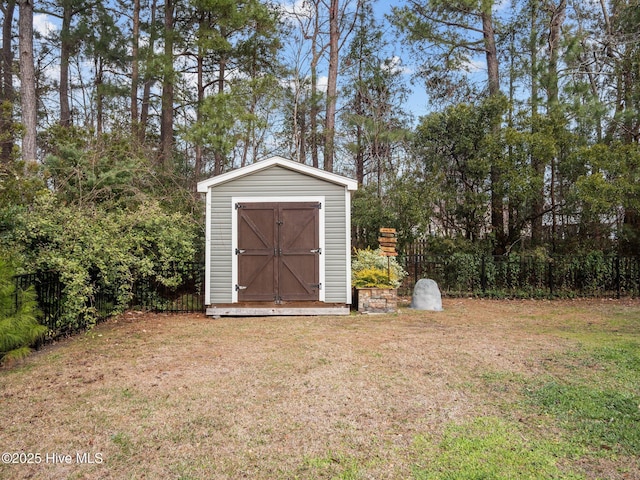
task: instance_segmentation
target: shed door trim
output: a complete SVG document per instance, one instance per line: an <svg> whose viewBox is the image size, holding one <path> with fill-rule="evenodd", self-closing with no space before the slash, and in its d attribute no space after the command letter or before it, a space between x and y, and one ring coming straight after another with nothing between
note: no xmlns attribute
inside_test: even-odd
<svg viewBox="0 0 640 480"><path fill-rule="evenodd" d="M232 212L232 244L229 250L232 260L232 278L229 287L232 298L232 303L238 303L238 292L235 287L238 283L238 257L235 252L238 247L238 213L236 207L236 203L310 203L312 202L320 204L319 215L319 248L321 252L326 252L325 243L325 196L289 196L267 197L231 197L230 208ZM324 286L325 284L325 259L326 255L324 253L319 255L319 283ZM319 291L319 301L324 302L326 289L322 287Z"/></svg>

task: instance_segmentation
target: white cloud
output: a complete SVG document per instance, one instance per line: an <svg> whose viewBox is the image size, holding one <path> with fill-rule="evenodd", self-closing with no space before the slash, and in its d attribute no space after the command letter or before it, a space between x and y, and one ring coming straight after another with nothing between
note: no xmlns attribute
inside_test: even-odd
<svg viewBox="0 0 640 480"><path fill-rule="evenodd" d="M46 38L56 35L59 30L59 26L55 23L56 19L50 15L42 14L34 14L33 21L33 26L34 32L37 32L41 37ZM53 81L57 81L60 76L60 67L58 62L49 62L45 67L43 72L45 77Z"/></svg>
<svg viewBox="0 0 640 480"><path fill-rule="evenodd" d="M392 56L384 61L381 66L381 69L388 71L391 73L397 73L405 75L411 75L413 72L413 70L405 65L403 63L402 59L398 56Z"/></svg>
<svg viewBox="0 0 640 480"><path fill-rule="evenodd" d="M317 86L317 90L321 92L325 92L327 90L328 78L327 76L320 76L319 78L318 76Z"/></svg>
<svg viewBox="0 0 640 480"><path fill-rule="evenodd" d="M494 5L494 11L500 12L509 9L511 9L512 5L512 1L510 0L497 0Z"/></svg>
<svg viewBox="0 0 640 480"><path fill-rule="evenodd" d="M283 79L280 80L280 83L284 88L288 88L294 92L310 92L310 77L304 77L304 78L297 80L295 78ZM321 93L326 92L328 80L328 76L319 76L317 80L317 85L316 90Z"/></svg>
<svg viewBox="0 0 640 480"><path fill-rule="evenodd" d="M486 61L481 59L472 59L462 65L461 70L470 73L474 73L487 70Z"/></svg>
<svg viewBox="0 0 640 480"><path fill-rule="evenodd" d="M51 21L51 16L44 14L35 14L33 20L33 27L35 31L46 37L58 31L58 27Z"/></svg>
<svg viewBox="0 0 640 480"><path fill-rule="evenodd" d="M308 19L313 17L313 8L308 0L294 0L293 2L285 0L280 0L282 1L278 2L283 12L285 17L290 19L303 17Z"/></svg>

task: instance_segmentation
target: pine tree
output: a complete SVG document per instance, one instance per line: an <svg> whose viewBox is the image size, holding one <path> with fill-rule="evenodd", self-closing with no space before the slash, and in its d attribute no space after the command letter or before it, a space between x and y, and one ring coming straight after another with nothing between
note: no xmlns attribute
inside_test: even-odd
<svg viewBox="0 0 640 480"><path fill-rule="evenodd" d="M349 50L343 62L346 67L346 73L350 78L349 86L345 90L348 103L343 116L353 138L348 147L354 157L356 177L360 185L376 183L379 198L386 174L395 179L397 171L393 164L393 154L408 136L408 116L403 111L402 103L406 100L407 92L402 82L402 69L398 57L388 55L389 45L380 26L375 20L371 4L363 3Z"/></svg>
<svg viewBox="0 0 640 480"><path fill-rule="evenodd" d="M410 3L407 7L393 9L395 24L419 52L436 49L441 53L431 57L434 63L425 62L422 68L427 81L427 85L444 83L445 89L441 94L447 96L454 96L453 90L458 88L453 79L471 61L473 56L479 52L483 54L487 69L487 97L495 99L502 96L500 81L499 64L496 35L493 14L498 2L494 1L485 1L479 2L468 0L447 1L439 0L424 0ZM493 158L490 171L491 193L491 202L490 207L492 232L495 238L494 245L494 254L505 254L507 239L505 231L504 184L499 158ZM500 132L500 125L497 123L492 126L492 133L497 136Z"/></svg>
<svg viewBox="0 0 640 480"><path fill-rule="evenodd" d="M24 131L22 143L22 159L26 162L35 162L37 153L36 143L37 113L36 80L34 61L33 36L33 19L34 9L33 2L29 0L18 0L19 10L19 50L20 82L22 121Z"/></svg>
<svg viewBox="0 0 640 480"><path fill-rule="evenodd" d="M37 323L36 308L35 298L32 290L22 291L16 288L14 280L14 271L6 261L0 258L0 363L14 361L25 357L30 351L30 346L45 334L48 328Z"/></svg>
<svg viewBox="0 0 640 480"><path fill-rule="evenodd" d="M11 47L12 27L15 9L15 1L11 0L0 6L0 10L3 15L2 38L2 53L0 61L0 71L1 75L0 86L0 168L3 164L7 165L11 163L13 159L13 150L17 127L14 121L13 114L14 106L13 67L14 58L13 51Z"/></svg>

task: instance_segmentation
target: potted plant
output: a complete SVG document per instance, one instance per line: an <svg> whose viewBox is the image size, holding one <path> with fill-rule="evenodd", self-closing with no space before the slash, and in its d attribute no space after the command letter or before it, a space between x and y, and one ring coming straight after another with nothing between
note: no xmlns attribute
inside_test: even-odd
<svg viewBox="0 0 640 480"><path fill-rule="evenodd" d="M396 257L384 256L381 249L372 250L368 248L355 250L352 260L352 285L354 289L358 311L362 313L384 313L395 312L397 308L397 290L406 274L403 268L397 261Z"/></svg>

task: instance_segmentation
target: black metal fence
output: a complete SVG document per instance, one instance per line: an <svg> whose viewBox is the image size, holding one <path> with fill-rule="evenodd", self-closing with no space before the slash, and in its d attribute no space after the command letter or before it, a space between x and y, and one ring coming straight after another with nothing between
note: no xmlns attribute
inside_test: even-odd
<svg viewBox="0 0 640 480"><path fill-rule="evenodd" d="M132 293L126 308L171 313L195 313L204 311L204 265L201 261L170 267L157 273L154 277L143 277L134 282L130 289ZM56 272L38 272L15 276L16 287L23 290L33 287L41 317L39 321L50 329L50 337L58 337L84 329L97 318L99 320L109 317L119 307L115 287L104 286L97 278L93 280L93 295L86 299L86 305L94 312L96 317L83 319L75 319L73 327L65 324L63 320L66 293L64 284ZM19 298L16 294L16 303Z"/></svg>
<svg viewBox="0 0 640 480"><path fill-rule="evenodd" d="M20 300L16 290L27 290L29 287L34 289L39 310L41 314L40 323L46 326L52 331L58 329L58 320L61 316L63 305L62 300L64 287L57 273L53 272L39 272L34 273L19 275L15 277L16 293L16 303Z"/></svg>
<svg viewBox="0 0 640 480"><path fill-rule="evenodd" d="M162 271L154 277L144 277L135 282L132 289L133 295L129 307L144 310L167 313L196 313L205 311L204 300L204 284L205 274L204 263L194 262L171 267ZM160 277L165 281L159 281Z"/></svg>
<svg viewBox="0 0 640 480"><path fill-rule="evenodd" d="M401 256L401 262L409 274L401 288L401 293L410 295L417 280L421 278L431 278L437 282L442 292L451 296L470 295L521 298L586 297L635 297L640 295L640 256L606 255L598 252L581 256L555 256L548 258L515 255L507 256L487 256L467 254L455 254L448 256L436 256L418 253Z"/></svg>
<svg viewBox="0 0 640 480"><path fill-rule="evenodd" d="M401 294L410 295L416 282L421 278L431 278L437 282L443 294L451 296L471 295L504 298L602 297L640 297L640 256L605 255L597 252L584 256L555 256L551 258L512 255L498 257L464 254L436 256L416 252L400 255L399 260L409 274L400 289ZM204 312L204 265L201 261L168 268L151 277L142 277L131 286L131 294L126 308L169 313L189 313ZM64 313L65 287L58 275L49 271L15 276L16 286L21 289L34 288L39 308L42 313L41 322L49 328L53 337L67 334L86 327L89 321L76 320L72 330L61 321ZM94 294L85 302L100 319L110 316L118 305L114 287L102 286L96 279Z"/></svg>

